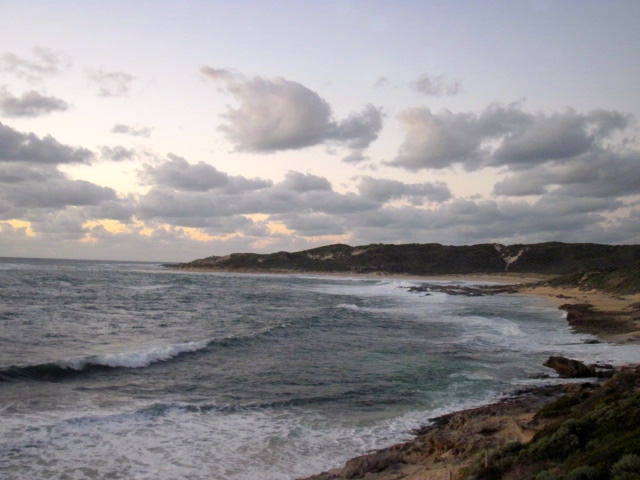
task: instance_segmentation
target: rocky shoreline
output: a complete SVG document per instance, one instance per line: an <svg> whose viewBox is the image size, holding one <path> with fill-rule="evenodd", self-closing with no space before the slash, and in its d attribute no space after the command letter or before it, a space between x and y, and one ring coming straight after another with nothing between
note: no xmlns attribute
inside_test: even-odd
<svg viewBox="0 0 640 480"><path fill-rule="evenodd" d="M350 460L342 467L298 480L322 480L363 479L376 480L531 479L556 479L581 467L604 471L603 476L581 477L574 478L614 478L605 475L625 456L639 454L637 436L640 431L640 419L637 414L640 403L640 366L625 366L617 369L612 379L604 383L588 382L538 387L518 392L503 401L434 418L430 424L415 431L413 440L368 453ZM587 464L575 466L575 455L584 453L585 446L558 443L558 447L548 445L565 434L569 443L579 436L566 434L565 429L582 422L586 425L597 421L593 417L624 416L636 411L636 416L612 433L622 438L628 433L631 445L608 442L608 463L591 466ZM590 441L597 446L597 435L604 435L594 428ZM541 477L541 472L547 472L547 476ZM631 472L640 475L640 470Z"/></svg>
<svg viewBox="0 0 640 480"><path fill-rule="evenodd" d="M640 367L636 365L614 368L609 365L585 365L575 360L552 357L544 364L556 370L561 377L585 378L585 382L540 387L518 392L503 401L430 419L429 424L417 430L412 440L368 453L350 460L343 467L298 480L335 480L361 478L372 480L539 479L552 480L577 471L575 478L640 478L640 401ZM434 292L472 296L520 293L542 297L567 313L567 321L578 331L597 335L604 341L640 343L640 298L636 295L623 296L569 288L550 287L544 282L471 286L426 282L420 286L410 288L410 292L429 295ZM587 445L556 446L564 454L560 455L548 444L569 426L597 414L596 404L609 398L611 391L615 391L617 396L610 406L609 416L626 415L626 408L636 412L634 420L616 427L631 429L632 442L619 446L614 440L606 462L589 464L577 453ZM627 468L638 477L614 476L612 471ZM572 432L567 440L570 444L580 437ZM580 476L579 469L592 472L594 476ZM601 439L597 437L592 443L598 444ZM605 383L602 378L613 377ZM598 431L595 435L607 435Z"/></svg>

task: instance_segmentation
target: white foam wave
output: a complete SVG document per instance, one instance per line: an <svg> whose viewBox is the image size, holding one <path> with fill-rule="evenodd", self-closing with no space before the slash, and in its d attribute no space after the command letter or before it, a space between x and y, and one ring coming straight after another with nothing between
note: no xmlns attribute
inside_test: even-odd
<svg viewBox="0 0 640 480"><path fill-rule="evenodd" d="M143 368L157 362L167 361L184 353L195 352L203 349L207 347L209 342L191 342L161 346L155 347L145 351L117 353L74 358L59 362L60 367L76 370L81 370L91 365L118 368Z"/></svg>
<svg viewBox="0 0 640 480"><path fill-rule="evenodd" d="M354 304L340 304L336 307L339 308L356 311L362 310L362 307L359 306Z"/></svg>

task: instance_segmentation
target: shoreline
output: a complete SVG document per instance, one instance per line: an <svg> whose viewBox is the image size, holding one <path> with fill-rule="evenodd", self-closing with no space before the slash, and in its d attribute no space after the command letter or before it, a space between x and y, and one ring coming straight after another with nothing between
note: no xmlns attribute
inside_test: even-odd
<svg viewBox="0 0 640 480"><path fill-rule="evenodd" d="M414 430L412 439L352 458L341 467L296 480L339 480L364 478L370 480L437 480L488 479L501 478L510 480L533 479L542 469L561 471L564 467L556 450L561 452L562 445L555 445L549 457L532 468L525 455L524 465L509 471L513 466L503 460L517 452L527 450L538 452L564 429L573 428L580 419L596 414L594 405L599 405L601 418L618 414L626 407L626 416L636 410L637 385L640 386L640 365L635 364L617 368L612 378L601 383L584 382L559 384L536 387L517 392L503 400L429 419L429 423ZM630 399L627 406L615 402L615 398ZM506 475L496 476L496 469L505 469ZM515 461L523 459L515 454ZM625 428L638 428L631 425Z"/></svg>
<svg viewBox="0 0 640 480"><path fill-rule="evenodd" d="M250 269L234 270L207 268L180 268L168 267L176 270L200 273L239 274L262 275L306 275L351 278L362 278L421 281L427 284L431 282L468 282L480 284L478 288L481 294L517 294L535 297L546 304L568 312L566 321L578 332L594 334L600 341L611 343L627 343L640 344L640 294L630 295L619 295L593 290L586 291L575 288L550 286L542 284L557 275L506 272L496 273L447 274L421 275L378 273L327 272L289 270L275 270L269 271ZM598 325L614 319L621 325L616 329L625 331L610 331L606 328L599 328ZM581 318L572 320L572 315L577 315L576 310L571 314L569 306L590 305L592 310L583 310L579 312ZM491 291L490 284L513 288L513 292Z"/></svg>
<svg viewBox="0 0 640 480"><path fill-rule="evenodd" d="M541 418L541 412L571 396L587 397L593 394L593 384L566 383L560 385L537 387L524 392L515 392L513 396L501 401L431 419L428 425L417 430L412 440L352 458L342 467L298 480L336 480L352 478L366 478L372 480L452 480L456 478L467 478L469 470L481 470L484 456L484 468L489 469L489 455L507 450L510 444L527 445L535 439L537 434L557 420ZM483 285L461 293L446 292L449 287L439 287L444 293L470 295L518 294L535 297L545 304L567 311L566 321L577 331L594 334L600 341L611 343L640 344L640 321L636 313L640 306L640 294L621 296L598 291L584 291L577 288L556 287L543 284L553 276L513 274L496 274L484 275L466 274L423 277L417 279L425 282L424 288L428 290L428 282L489 282L495 285ZM627 331L614 334L602 324L621 321ZM639 368L619 366L617 372L630 368ZM509 287L514 287L512 291L504 291Z"/></svg>
<svg viewBox="0 0 640 480"><path fill-rule="evenodd" d="M563 419L570 418L571 407L564 406L567 398L585 400L603 393L603 378L584 378L582 383L566 383L549 385L518 391L500 401L426 420L426 425L415 430L412 439L352 458L341 467L297 480L338 480L356 478L365 478L371 480L450 480L476 477L476 473L490 468L494 459L509 455L510 446L517 445L523 449L536 442L538 435L559 424L560 420L556 414L546 415L550 410L563 409ZM553 286L546 283L557 276L513 273L481 274L456 274L420 276L396 274L358 274L346 272L254 271L233 271L192 269L191 271L219 273L305 275L418 281L424 283L414 291L421 292L433 289L452 295L522 295L535 298L545 305L567 311L565 319L575 331L594 334L601 342L640 345L640 294L620 295L594 290ZM611 373L633 371L640 385L640 366L616 366ZM455 282L475 284L456 289ZM518 475L500 478L523 478Z"/></svg>

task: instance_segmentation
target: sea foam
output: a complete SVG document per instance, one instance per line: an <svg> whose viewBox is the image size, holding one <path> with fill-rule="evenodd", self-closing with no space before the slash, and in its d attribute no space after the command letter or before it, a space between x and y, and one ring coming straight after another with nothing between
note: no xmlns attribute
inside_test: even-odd
<svg viewBox="0 0 640 480"><path fill-rule="evenodd" d="M115 368L143 368L157 362L166 361L174 358L184 353L190 353L205 349L209 344L208 340L201 342L189 342L155 347L148 350L135 352L128 352L80 357L70 359L57 363L63 368L67 368L80 371L89 366L103 366Z"/></svg>

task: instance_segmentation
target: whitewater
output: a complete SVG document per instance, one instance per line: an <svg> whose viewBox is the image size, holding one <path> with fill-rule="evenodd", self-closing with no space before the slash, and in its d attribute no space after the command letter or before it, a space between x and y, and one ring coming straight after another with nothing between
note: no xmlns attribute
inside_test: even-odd
<svg viewBox="0 0 640 480"><path fill-rule="evenodd" d="M181 272L146 263L71 261L0 258L0 479L23 480L38 478L98 479L288 480L340 466L350 457L409 438L412 430L438 415L492 401L521 388L560 380L540 376L553 373L541 365L549 355L562 354L588 362L621 364L638 360L634 346L586 343L590 336L571 332L559 310L522 295L470 297L408 292L419 280L308 275L269 275Z"/></svg>

